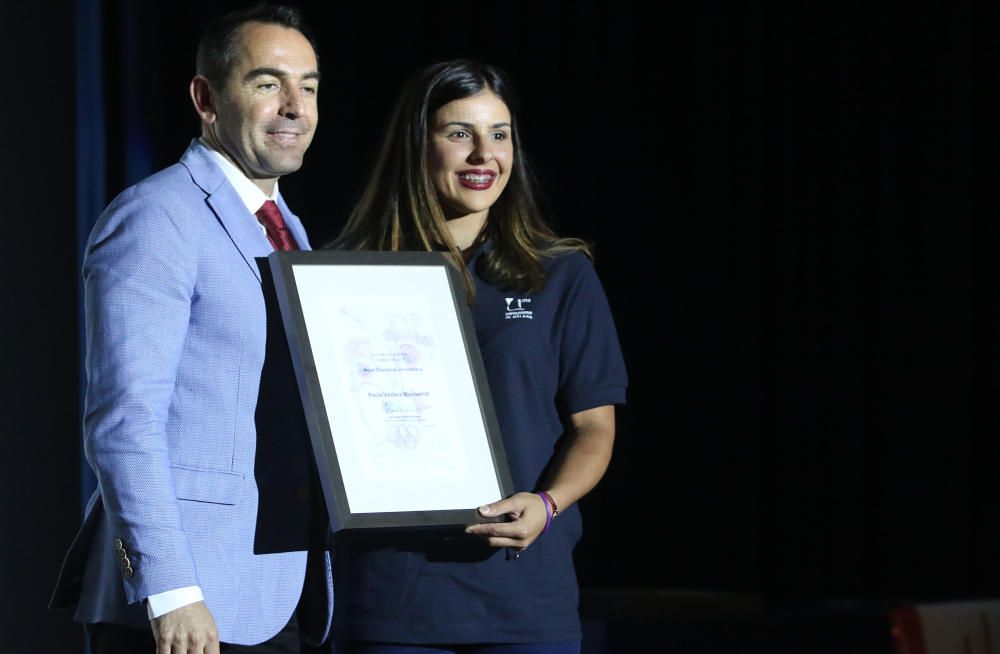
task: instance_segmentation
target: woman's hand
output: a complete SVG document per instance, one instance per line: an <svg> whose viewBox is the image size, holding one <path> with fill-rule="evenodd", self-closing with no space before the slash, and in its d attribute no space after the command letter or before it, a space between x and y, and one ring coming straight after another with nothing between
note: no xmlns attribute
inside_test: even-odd
<svg viewBox="0 0 1000 654"><path fill-rule="evenodd" d="M593 488L605 473L612 454L615 429L614 406L605 405L571 414L566 443L557 454L552 466L554 473L539 486L558 504L559 511L564 511ZM492 547L509 547L519 551L528 547L539 535L545 527L548 509L544 500L537 493L519 492L508 498L479 508L480 514L487 517L510 515L510 522L474 524L466 527L466 533L477 535Z"/></svg>
<svg viewBox="0 0 1000 654"><path fill-rule="evenodd" d="M464 532L476 535L493 547L509 547L519 551L524 550L540 535L546 524L547 512L545 501L536 493L520 492L505 499L479 508L479 513L487 518L506 514L510 516L510 521L504 522L475 524L467 526Z"/></svg>

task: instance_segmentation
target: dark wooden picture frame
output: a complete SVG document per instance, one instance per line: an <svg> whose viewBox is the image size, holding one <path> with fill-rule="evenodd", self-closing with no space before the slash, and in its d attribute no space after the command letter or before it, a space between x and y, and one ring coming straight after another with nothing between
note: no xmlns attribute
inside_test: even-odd
<svg viewBox="0 0 1000 654"><path fill-rule="evenodd" d="M268 257L282 318L330 521L331 530L370 528L409 528L457 525L487 521L476 510L483 498L465 505L461 501L464 488L460 483L448 490L455 495L457 507L360 512L352 510L342 465L352 465L350 457L338 452L337 439L318 369L334 363L315 360L314 339L323 337L317 333L310 337L303 302L317 302L317 292L325 298L358 295L357 287L341 288L335 283L324 284L319 292L312 283L307 291L296 278L296 272L312 266L310 274L347 274L342 266L354 266L359 276L372 267L397 267L390 272L401 275L429 267L444 269L447 286L448 306L434 305L434 314L456 322L461 343L438 343L440 347L459 348L468 368L486 441L486 450L499 494L493 501L512 495L513 486L471 314L458 273L442 253L416 252L364 252L313 251L309 252L274 252ZM414 481L413 493L419 493L419 481ZM485 460L476 463L486 466ZM438 297L444 289L437 289Z"/></svg>

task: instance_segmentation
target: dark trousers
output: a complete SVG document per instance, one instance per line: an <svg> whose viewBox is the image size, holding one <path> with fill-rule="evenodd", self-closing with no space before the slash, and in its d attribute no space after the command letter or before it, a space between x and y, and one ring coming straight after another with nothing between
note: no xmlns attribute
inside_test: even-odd
<svg viewBox="0 0 1000 654"><path fill-rule="evenodd" d="M572 641L549 643L478 644L438 645L412 645L355 641L337 641L335 645L335 654L579 654L581 650L581 641Z"/></svg>
<svg viewBox="0 0 1000 654"><path fill-rule="evenodd" d="M156 645L150 630L136 628L110 623L97 623L86 626L92 654L156 654ZM292 618L281 631L268 641L254 645L240 645L221 643L220 651L224 653L241 654L300 654L301 648L297 618L293 612Z"/></svg>

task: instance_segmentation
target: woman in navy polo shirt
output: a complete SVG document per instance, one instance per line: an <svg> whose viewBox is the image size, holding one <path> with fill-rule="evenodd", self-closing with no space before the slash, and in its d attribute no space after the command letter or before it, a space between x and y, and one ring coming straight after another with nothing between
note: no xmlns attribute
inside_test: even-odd
<svg viewBox="0 0 1000 654"><path fill-rule="evenodd" d="M518 138L513 92L505 76L494 67L461 60L437 64L419 71L403 90L366 190L334 246L349 249L392 250L447 250L462 270L497 415L517 494L479 509L486 516L509 514L511 521L470 525L463 533L355 534L339 535L333 559L336 596L334 631L337 654L403 654L455 652L482 654L575 653L580 651L579 597L571 553L583 530L576 502L597 484L609 464L614 437L614 405L625 402L626 374L607 301L582 240L559 238L543 223L535 198L533 179Z"/></svg>

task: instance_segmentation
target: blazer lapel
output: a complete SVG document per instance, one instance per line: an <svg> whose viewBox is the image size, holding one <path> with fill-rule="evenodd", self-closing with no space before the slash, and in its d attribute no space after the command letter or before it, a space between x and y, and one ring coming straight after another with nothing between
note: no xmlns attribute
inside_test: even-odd
<svg viewBox="0 0 1000 654"><path fill-rule="evenodd" d="M181 158L181 163L187 167L191 174L193 181L207 194L206 201L238 250L253 274L260 282L261 276L254 257L265 257L273 250L237 193L226 180L225 176L211 160L205 146L195 139Z"/></svg>
<svg viewBox="0 0 1000 654"><path fill-rule="evenodd" d="M273 249L262 233L257 223L234 190L226 183L218 191L207 198L208 202L247 264L259 281L261 277L254 257L267 257Z"/></svg>
<svg viewBox="0 0 1000 654"><path fill-rule="evenodd" d="M281 211L287 227L292 234L300 250L312 250L306 233L299 219L287 206L279 192L276 201Z"/></svg>

